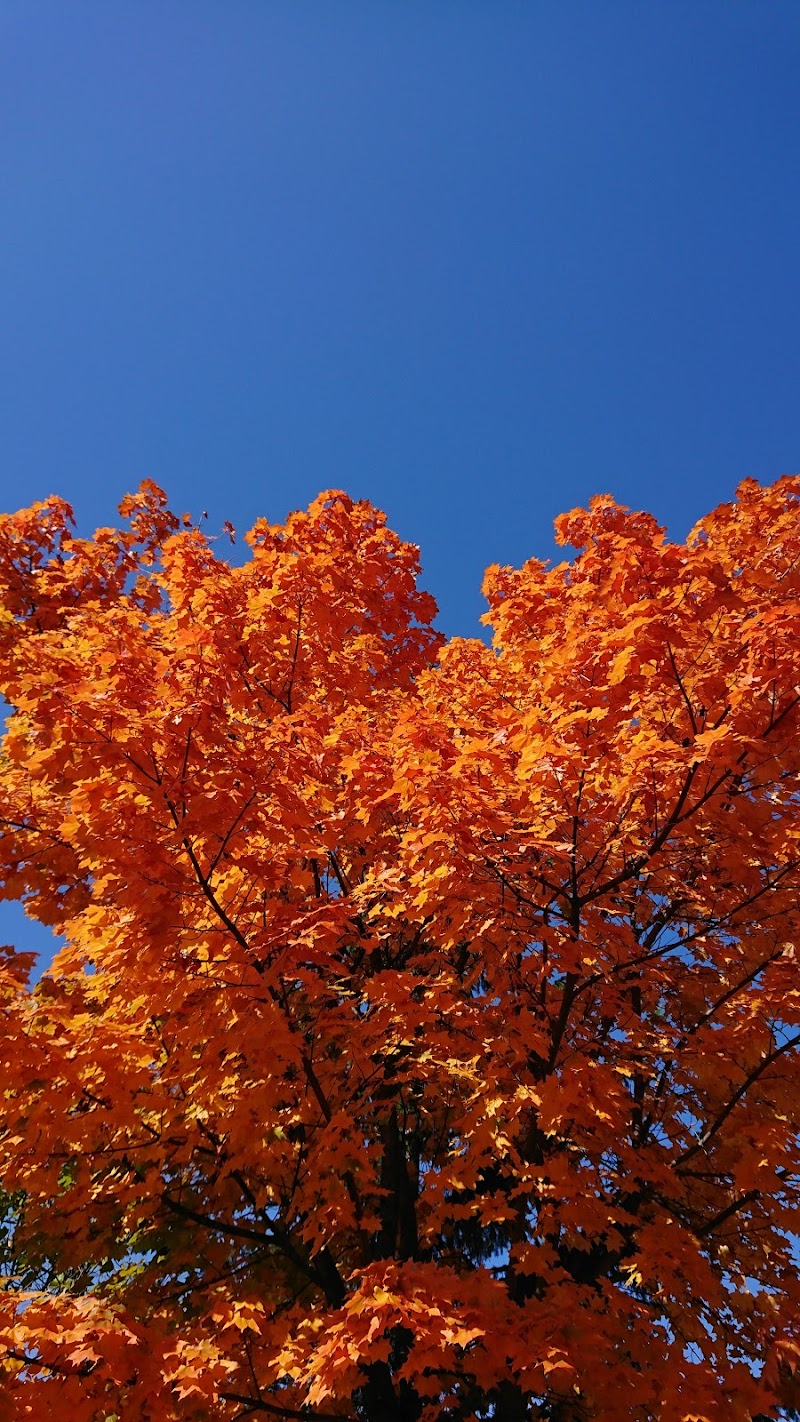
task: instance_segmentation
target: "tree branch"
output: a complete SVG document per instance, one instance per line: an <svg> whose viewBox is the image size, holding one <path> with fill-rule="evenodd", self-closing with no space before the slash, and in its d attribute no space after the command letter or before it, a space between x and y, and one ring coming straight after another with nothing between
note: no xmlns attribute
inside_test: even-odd
<svg viewBox="0 0 800 1422"><path fill-rule="evenodd" d="M761 1060L720 1111L703 1135L673 1163L674 1168L678 1168L699 1151L705 1148L722 1127L736 1106L759 1077L779 1058L794 1047L800 1044L800 1032L798 1032Z"/></svg>
<svg viewBox="0 0 800 1422"><path fill-rule="evenodd" d="M227 1392L220 1394L220 1400L240 1404L246 1409L241 1415L245 1416L249 1413L262 1412L275 1416L292 1419L300 1419L300 1422L355 1422L354 1418L346 1414L326 1414L309 1408L293 1409L270 1402L261 1397L253 1398L243 1394Z"/></svg>

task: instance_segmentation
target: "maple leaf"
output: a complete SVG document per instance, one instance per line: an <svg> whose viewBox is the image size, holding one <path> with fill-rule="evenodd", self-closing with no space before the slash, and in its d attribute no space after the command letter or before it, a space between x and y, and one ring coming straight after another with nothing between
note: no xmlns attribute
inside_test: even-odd
<svg viewBox="0 0 800 1422"><path fill-rule="evenodd" d="M651 519L602 496L556 523L573 561L490 569L484 583L495 645L437 635L433 600L418 588L419 556L372 506L331 490L278 526L261 519L245 540L250 559L232 568L151 481L120 504L123 526L78 538L69 506L56 498L0 519L0 690L11 708L0 758L0 892L61 933L64 945L33 987L30 954L0 949L0 1410L4 1417L234 1422L240 1416L535 1422L745 1422L797 1404L800 1301L796 1272L800 1003L795 960L800 927L800 479L747 483L678 545Z"/></svg>

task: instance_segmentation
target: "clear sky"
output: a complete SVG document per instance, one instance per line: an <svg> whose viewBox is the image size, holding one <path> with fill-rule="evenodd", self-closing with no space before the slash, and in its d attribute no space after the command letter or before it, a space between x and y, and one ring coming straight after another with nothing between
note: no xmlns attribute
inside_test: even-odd
<svg viewBox="0 0 800 1422"><path fill-rule="evenodd" d="M786 0L212 0L5 0L0 5L0 507L12 508L57 491L75 504L82 529L112 521L117 499L147 475L164 484L176 507L246 528L260 513L278 519L325 487L343 487L386 508L395 527L422 547L426 584L439 600L445 632L477 631L483 566L552 553L552 516L602 490L655 512L677 536L748 475L767 481L800 466L800 3Z"/></svg>

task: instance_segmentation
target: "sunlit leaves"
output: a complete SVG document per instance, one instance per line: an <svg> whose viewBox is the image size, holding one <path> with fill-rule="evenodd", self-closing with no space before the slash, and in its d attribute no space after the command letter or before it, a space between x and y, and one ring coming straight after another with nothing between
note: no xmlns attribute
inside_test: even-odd
<svg viewBox="0 0 800 1422"><path fill-rule="evenodd" d="M493 643L436 636L431 598L417 589L418 557L369 505L329 492L282 525L256 524L240 567L224 562L229 548L173 515L152 483L122 503L125 527L77 539L68 507L56 499L0 520L1 690L12 707L0 760L1 889L66 938L48 974L31 991L25 954L0 954L3 1222L2 1407L11 1418L232 1420L244 1415L509 1422L743 1422L797 1396L796 1232L800 1001L796 967L800 866L800 484L786 479L766 490L750 482L677 545L650 519L602 497L556 523L572 560L486 573Z"/></svg>

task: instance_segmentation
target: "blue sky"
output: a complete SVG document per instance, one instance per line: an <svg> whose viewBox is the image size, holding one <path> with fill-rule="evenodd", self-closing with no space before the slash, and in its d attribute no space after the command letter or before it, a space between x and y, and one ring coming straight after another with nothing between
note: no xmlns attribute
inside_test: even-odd
<svg viewBox="0 0 800 1422"><path fill-rule="evenodd" d="M374 500L422 550L426 584L440 602L445 632L475 632L484 565L552 553L552 516L602 490L656 513L677 536L747 475L766 481L800 468L800 85L800 7L795 0L602 0L179 0L4 0L0 12L0 507L13 508L56 491L74 502L82 529L113 520L117 499L147 475L164 484L176 506L245 528L261 513L277 519L331 485Z"/></svg>

